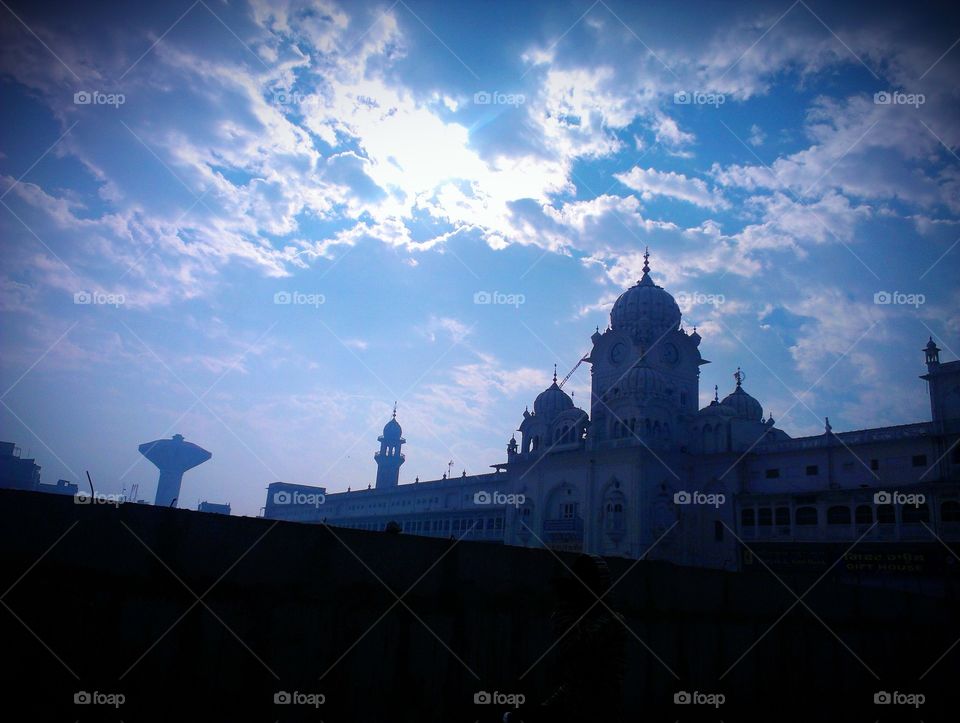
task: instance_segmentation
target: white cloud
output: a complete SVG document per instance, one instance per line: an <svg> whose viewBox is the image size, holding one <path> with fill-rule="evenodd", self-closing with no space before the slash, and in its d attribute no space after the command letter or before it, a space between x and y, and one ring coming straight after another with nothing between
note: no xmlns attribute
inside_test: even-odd
<svg viewBox="0 0 960 723"><path fill-rule="evenodd" d="M630 188L639 192L644 200L648 200L655 196L664 196L681 200L703 207L713 209L721 208L727 205L723 198L717 193L711 191L703 180L696 178L689 178L681 173L659 171L653 168L646 169L637 166L625 173L614 174L616 178Z"/></svg>

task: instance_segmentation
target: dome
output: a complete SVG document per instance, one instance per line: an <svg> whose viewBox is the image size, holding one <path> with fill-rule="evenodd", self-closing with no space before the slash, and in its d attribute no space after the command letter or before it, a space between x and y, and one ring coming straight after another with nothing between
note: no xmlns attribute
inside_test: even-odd
<svg viewBox="0 0 960 723"><path fill-rule="evenodd" d="M737 411L729 406L725 406L718 401L714 400L706 407L699 410L698 414L701 416L737 416Z"/></svg>
<svg viewBox="0 0 960 723"><path fill-rule="evenodd" d="M641 338L654 341L670 331L678 329L681 319L681 312L673 296L653 282L649 274L649 253L644 254L645 261L641 280L622 294L614 304L611 313L611 326L614 330L638 333Z"/></svg>
<svg viewBox="0 0 960 723"><path fill-rule="evenodd" d="M661 393L665 390L667 383L665 376L660 372L650 367L644 363L640 363L632 368L628 373L624 380L626 389L646 395Z"/></svg>
<svg viewBox="0 0 960 723"><path fill-rule="evenodd" d="M389 439L399 439L402 435L402 429L400 424L396 420L396 407L394 407L393 416L386 424L383 429L382 437Z"/></svg>
<svg viewBox="0 0 960 723"><path fill-rule="evenodd" d="M553 384L538 395L534 403L534 413L539 416L543 416L551 418L562 412L574 407L572 399L559 387L555 378Z"/></svg>
<svg viewBox="0 0 960 723"><path fill-rule="evenodd" d="M762 406L757 400L743 390L742 386L738 383L736 389L730 394L722 400L721 405L734 411L739 417L753 421L761 421L763 414Z"/></svg>

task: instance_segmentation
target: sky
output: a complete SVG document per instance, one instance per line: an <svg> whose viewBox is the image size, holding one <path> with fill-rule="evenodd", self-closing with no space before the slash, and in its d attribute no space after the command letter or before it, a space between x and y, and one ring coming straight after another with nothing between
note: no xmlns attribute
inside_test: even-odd
<svg viewBox="0 0 960 723"><path fill-rule="evenodd" d="M194 508L199 500L232 503L234 514L257 515L271 481L324 485L330 491L364 488L375 479L376 440L396 401L407 444L401 482L488 471L557 365L561 379L588 350L593 329L607 327L612 301L639 278L647 245L654 280L679 299L686 329L702 334L701 404L732 390L737 366L745 371L744 386L793 437L821 433L827 416L835 431L929 420L921 349L932 335L949 361L960 351L960 90L960 20L938 5L816 2L669 2L313 2L27 3L0 1L0 435L42 465L42 482L83 481L88 469L100 493L132 489L152 501L158 472L136 452L138 444L178 433L212 452L213 459L186 474L179 506ZM563 387L589 409L589 368L584 363Z"/></svg>

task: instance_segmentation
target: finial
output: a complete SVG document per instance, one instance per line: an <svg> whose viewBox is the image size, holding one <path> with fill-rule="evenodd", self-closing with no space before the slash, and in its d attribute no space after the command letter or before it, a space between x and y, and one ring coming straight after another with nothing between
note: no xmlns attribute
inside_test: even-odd
<svg viewBox="0 0 960 723"><path fill-rule="evenodd" d="M825 434L829 435L832 431L832 427L829 421L829 417L825 417Z"/></svg>
<svg viewBox="0 0 960 723"><path fill-rule="evenodd" d="M396 418L397 408L397 402L396 400L393 407L393 411L392 416L394 420Z"/></svg>
<svg viewBox="0 0 960 723"><path fill-rule="evenodd" d="M715 391L714 400L715 402L719 402L718 391L718 385L715 385Z"/></svg>
<svg viewBox="0 0 960 723"><path fill-rule="evenodd" d="M553 382L556 383L557 381L557 366L555 362L554 367L553 378Z"/></svg>
<svg viewBox="0 0 960 723"><path fill-rule="evenodd" d="M745 379L745 374L742 372L740 367L738 366L737 370L734 374L735 379L737 388L740 388L744 379Z"/></svg>
<svg viewBox="0 0 960 723"><path fill-rule="evenodd" d="M644 274L648 274L650 270L649 261L650 254L649 253L649 248L647 245L644 255L644 263L643 270Z"/></svg>

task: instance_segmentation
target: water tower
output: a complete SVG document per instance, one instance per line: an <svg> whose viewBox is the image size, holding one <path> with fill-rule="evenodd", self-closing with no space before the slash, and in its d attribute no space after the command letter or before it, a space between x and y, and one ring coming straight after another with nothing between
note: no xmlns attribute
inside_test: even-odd
<svg viewBox="0 0 960 723"><path fill-rule="evenodd" d="M170 439L164 439L146 443L139 446L139 451L160 470L155 502L156 506L171 507L178 498L184 472L209 460L213 454L193 443L185 442L182 435L176 434Z"/></svg>

